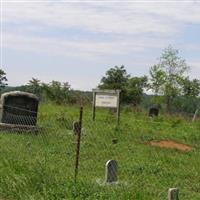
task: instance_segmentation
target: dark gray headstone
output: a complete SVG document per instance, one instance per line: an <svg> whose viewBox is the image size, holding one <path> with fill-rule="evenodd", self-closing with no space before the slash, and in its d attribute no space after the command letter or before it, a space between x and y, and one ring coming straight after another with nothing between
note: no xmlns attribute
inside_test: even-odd
<svg viewBox="0 0 200 200"><path fill-rule="evenodd" d="M105 171L105 179L106 183L112 183L117 181L117 172L118 168L117 163L115 160L110 160L106 162Z"/></svg>
<svg viewBox="0 0 200 200"><path fill-rule="evenodd" d="M39 101L37 97L33 94L24 92L14 91L16 92L10 92L2 94L1 99L0 121L2 123L10 124L25 125L30 125L35 126L37 122L37 114Z"/></svg>
<svg viewBox="0 0 200 200"><path fill-rule="evenodd" d="M118 139L114 138L116 139L112 139L112 144L117 144L118 143Z"/></svg>
<svg viewBox="0 0 200 200"><path fill-rule="evenodd" d="M179 200L179 195L178 197L179 191L177 188L170 188L168 191L168 200Z"/></svg>
<svg viewBox="0 0 200 200"><path fill-rule="evenodd" d="M73 131L75 135L80 133L80 128L81 128L80 126L80 122L76 121L77 122L73 122Z"/></svg>
<svg viewBox="0 0 200 200"><path fill-rule="evenodd" d="M155 107L151 107L149 110L149 116L152 117L160 115L159 114L159 109Z"/></svg>

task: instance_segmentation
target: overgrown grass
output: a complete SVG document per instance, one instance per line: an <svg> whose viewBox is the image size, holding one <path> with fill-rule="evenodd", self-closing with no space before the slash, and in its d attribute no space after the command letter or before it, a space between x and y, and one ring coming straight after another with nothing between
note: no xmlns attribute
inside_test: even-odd
<svg viewBox="0 0 200 200"><path fill-rule="evenodd" d="M178 187L180 190L180 200L200 200L200 124L199 122L193 123L186 121L180 117L161 116L155 119L148 118L146 114L129 111L129 109L122 110L121 116L120 127L116 126L116 120L112 112L102 109L97 110L96 122L92 122L91 117L91 107L84 108L84 116L83 123L79 172L76 185L74 181L74 170L76 138L72 131L72 122L79 119L79 108L70 106L58 106L49 104L47 105L41 105L38 117L38 124L42 127L38 135L21 133L23 134L0 132L1 159L0 168L0 199L7 200L78 199L119 199L126 200L130 199L141 200L161 200L166 199L168 187ZM106 161L110 159L116 159L119 167L119 182L115 185L108 185L104 184L104 169ZM171 149L164 149L150 146L148 141L155 140L172 140L192 146L194 151L188 152L183 152ZM115 145L112 141L113 139L118 140Z"/></svg>

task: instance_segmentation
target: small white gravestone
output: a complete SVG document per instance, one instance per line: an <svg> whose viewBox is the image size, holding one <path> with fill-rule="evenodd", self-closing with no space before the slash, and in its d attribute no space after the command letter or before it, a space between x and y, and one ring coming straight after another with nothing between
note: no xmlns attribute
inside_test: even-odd
<svg viewBox="0 0 200 200"><path fill-rule="evenodd" d="M117 181L117 167L118 169L117 162L114 160L109 160L106 162L105 169L105 179L106 183L112 183Z"/></svg>
<svg viewBox="0 0 200 200"><path fill-rule="evenodd" d="M176 188L170 188L168 191L168 200L179 200L178 193L179 195L179 190Z"/></svg>

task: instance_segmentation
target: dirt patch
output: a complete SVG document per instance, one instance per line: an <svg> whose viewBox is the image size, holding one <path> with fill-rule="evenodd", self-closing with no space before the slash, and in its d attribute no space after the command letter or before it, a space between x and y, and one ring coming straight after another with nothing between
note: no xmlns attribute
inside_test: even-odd
<svg viewBox="0 0 200 200"><path fill-rule="evenodd" d="M151 140L150 145L155 146L157 146L163 148L177 149L178 150L187 152L192 151L193 148L189 146L184 144L178 143L174 141L166 140L162 140L164 141L152 141Z"/></svg>

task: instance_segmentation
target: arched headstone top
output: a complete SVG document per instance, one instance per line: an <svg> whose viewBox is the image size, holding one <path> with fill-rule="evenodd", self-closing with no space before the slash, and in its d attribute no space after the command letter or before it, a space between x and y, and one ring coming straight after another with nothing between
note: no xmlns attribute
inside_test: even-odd
<svg viewBox="0 0 200 200"><path fill-rule="evenodd" d="M179 200L179 189L177 188L170 188L168 191L168 200Z"/></svg>
<svg viewBox="0 0 200 200"><path fill-rule="evenodd" d="M6 98L12 96L14 97L21 96L23 97L24 96L34 99L38 101L39 101L39 98L34 94L26 92L18 91L10 91L12 92L7 92L2 94L1 97L1 104L3 104Z"/></svg>
<svg viewBox="0 0 200 200"><path fill-rule="evenodd" d="M105 181L108 183L116 182L117 180L117 174L118 166L117 161L113 160L108 160L106 163L105 168L106 172L105 173Z"/></svg>
<svg viewBox="0 0 200 200"><path fill-rule="evenodd" d="M117 166L117 161L113 160L109 160L106 162L106 166L113 166L113 165Z"/></svg>
<svg viewBox="0 0 200 200"><path fill-rule="evenodd" d="M18 91L11 91L13 92L8 92L1 95L1 101L0 118L0 122L8 124L13 124L32 125L36 125L37 117L38 106L39 102L39 98L35 95L31 93L24 92Z"/></svg>

